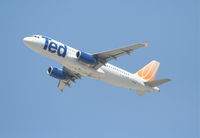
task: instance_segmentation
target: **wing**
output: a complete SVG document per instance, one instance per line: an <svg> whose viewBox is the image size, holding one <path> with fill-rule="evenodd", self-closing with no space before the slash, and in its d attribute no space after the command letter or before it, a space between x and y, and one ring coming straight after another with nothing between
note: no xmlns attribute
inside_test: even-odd
<svg viewBox="0 0 200 138"><path fill-rule="evenodd" d="M70 87L73 82L74 84L76 79L80 79L81 77L82 76L78 73L72 71L65 67L63 67L63 71L71 77L68 78L63 80L59 80L58 86L57 86L63 93L64 88L69 87Z"/></svg>
<svg viewBox="0 0 200 138"><path fill-rule="evenodd" d="M94 57L98 60L98 63L95 65L94 66L95 69L97 69L103 65L107 62L111 60L116 59L119 57L127 54L130 55L130 53L137 49L138 48L146 46L148 46L148 44L146 43L140 43L142 44L137 44L129 46L116 49L109 51L98 53L91 55Z"/></svg>

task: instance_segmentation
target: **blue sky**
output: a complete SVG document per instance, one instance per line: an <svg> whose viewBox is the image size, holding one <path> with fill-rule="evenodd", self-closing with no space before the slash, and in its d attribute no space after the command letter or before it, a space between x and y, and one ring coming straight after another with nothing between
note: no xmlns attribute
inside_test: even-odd
<svg viewBox="0 0 200 138"><path fill-rule="evenodd" d="M0 13L1 17L0 26L1 50L0 59L1 63L0 108L0 137L5 138L64 138L68 137L73 138L148 138L199 138L199 94L198 88L199 82L198 49L199 45L198 22L199 13L197 0L166 0L159 1L153 0L149 1L141 0L103 0L99 1L93 0L78 1L72 0L49 1L29 0L30 1L16 0L10 1L2 0L0 3ZM139 49L130 56L124 56L111 63L131 72L135 72L146 64L152 60L158 60L161 64L158 74L157 79L167 77L172 79L173 81L164 85L160 86L161 92L157 94L153 93L148 93L142 97L137 96L135 91L113 86L98 80L84 78L62 93L56 88L57 84L57 80L48 76L46 73L47 68L52 65L58 67L62 67L59 63L38 54L25 47L22 41L23 37L28 36L34 34L40 34L48 36L76 48L87 52L94 53L112 49L140 42L148 42L151 46Z"/></svg>

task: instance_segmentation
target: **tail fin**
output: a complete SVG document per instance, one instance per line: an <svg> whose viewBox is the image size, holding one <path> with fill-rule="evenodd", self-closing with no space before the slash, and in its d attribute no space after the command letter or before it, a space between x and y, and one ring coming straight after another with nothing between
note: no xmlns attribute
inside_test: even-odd
<svg viewBox="0 0 200 138"><path fill-rule="evenodd" d="M148 82L149 81L153 81L156 75L156 73L159 67L160 63L154 60L152 61L136 73L139 77L143 78L144 80Z"/></svg>

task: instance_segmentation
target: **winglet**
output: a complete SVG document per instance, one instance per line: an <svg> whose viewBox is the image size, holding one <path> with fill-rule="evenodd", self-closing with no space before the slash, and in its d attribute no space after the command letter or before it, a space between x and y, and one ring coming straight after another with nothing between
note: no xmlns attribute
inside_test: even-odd
<svg viewBox="0 0 200 138"><path fill-rule="evenodd" d="M145 48L146 47L150 45L148 43L144 43Z"/></svg>

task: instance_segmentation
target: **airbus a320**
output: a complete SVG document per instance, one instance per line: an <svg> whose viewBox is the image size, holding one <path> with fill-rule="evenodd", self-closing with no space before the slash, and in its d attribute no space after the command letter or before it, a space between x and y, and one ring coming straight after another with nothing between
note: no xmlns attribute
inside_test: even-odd
<svg viewBox="0 0 200 138"><path fill-rule="evenodd" d="M92 54L87 53L76 49L59 42L48 37L40 35L34 35L29 37L25 37L23 40L26 46L36 52L55 60L63 65L63 68L59 68L51 66L47 69L47 73L51 76L59 80L57 87L62 91L67 87L68 87L78 79L84 76L105 81L106 82L118 86L122 87L136 90L138 95L143 95L147 92L160 92L160 88L156 87L171 80L167 78L166 79L154 80L155 76L160 64L159 62L154 60L135 73L131 73L127 71L108 63L108 62L121 56L129 54L139 48L147 46L149 45L146 43L141 43L128 46L108 51Z"/></svg>

